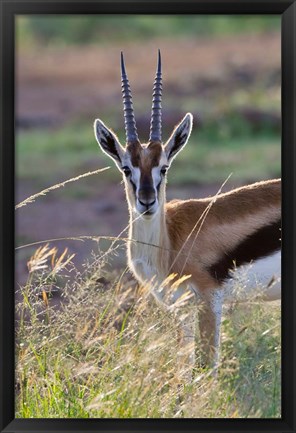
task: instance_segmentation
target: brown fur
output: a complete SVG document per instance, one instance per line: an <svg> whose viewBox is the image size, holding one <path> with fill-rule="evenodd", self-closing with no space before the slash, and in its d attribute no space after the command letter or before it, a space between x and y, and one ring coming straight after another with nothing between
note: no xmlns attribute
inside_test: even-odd
<svg viewBox="0 0 296 433"><path fill-rule="evenodd" d="M134 167L138 167L146 172L151 172L152 167L158 166L162 151L162 145L158 142L152 142L147 145L141 145L137 143L128 144L126 149L130 153L131 157L131 161ZM149 148L149 152L145 152L147 148Z"/></svg>
<svg viewBox="0 0 296 433"><path fill-rule="evenodd" d="M227 193L218 195L203 220L199 221L201 216L213 199L211 198L196 200L179 201L175 200L166 204L166 221L170 245L173 251L170 258L170 272L177 272L181 274L191 274L193 280L201 290L209 288L215 288L217 284L216 280L208 273L207 269L219 256L237 245L251 232L263 226L274 222L281 217L281 181L279 180L264 181L233 190ZM189 239L183 243L191 232Z"/></svg>

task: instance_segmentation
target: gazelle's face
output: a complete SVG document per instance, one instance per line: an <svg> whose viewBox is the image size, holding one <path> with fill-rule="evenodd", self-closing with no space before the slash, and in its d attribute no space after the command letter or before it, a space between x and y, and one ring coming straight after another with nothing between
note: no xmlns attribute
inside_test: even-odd
<svg viewBox="0 0 296 433"><path fill-rule="evenodd" d="M137 213L147 219L152 218L164 203L165 193L165 184L166 172L175 156L185 145L190 135L192 126L192 116L189 112L174 130L171 136L165 145L159 142L151 142L146 145L142 145L138 142L128 143L125 148L121 146L115 134L102 123L98 118L95 122L95 135L98 142L103 151L114 160L118 168L123 174L127 195L130 207Z"/></svg>
<svg viewBox="0 0 296 433"><path fill-rule="evenodd" d="M125 68L123 54L121 52L121 78L126 138L127 144L124 149L116 136L101 120L97 119L94 124L95 137L103 151L114 160L119 170L123 173L129 207L134 211L145 218L152 218L164 203L165 195L165 178L166 172L175 156L185 145L190 135L192 127L192 116L189 112L176 127L166 144L162 145L161 130L161 107L162 85L161 58L160 51L158 49L158 61L153 91L149 143L141 146L138 136L133 108L131 91Z"/></svg>
<svg viewBox="0 0 296 433"><path fill-rule="evenodd" d="M145 146L137 144L129 144L124 155L122 169L129 202L134 210L146 218L150 217L158 211L160 202L163 202L164 194L165 177L168 166L168 161L163 146L159 143L152 143Z"/></svg>

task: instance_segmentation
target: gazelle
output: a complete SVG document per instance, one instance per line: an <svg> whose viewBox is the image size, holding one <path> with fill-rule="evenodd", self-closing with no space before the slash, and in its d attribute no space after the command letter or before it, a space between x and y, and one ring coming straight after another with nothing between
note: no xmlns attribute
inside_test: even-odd
<svg viewBox="0 0 296 433"><path fill-rule="evenodd" d="M193 116L188 112L175 128L166 143L162 142L161 123L161 110L162 80L160 51L158 53L158 62L154 86L149 140L144 145L140 143L137 132L130 87L125 68L123 55L121 52L121 73L126 139L126 147L121 145L116 135L99 119L95 120L94 129L96 138L103 151L112 158L123 176L130 217L129 240L127 247L129 267L137 279L142 283L150 282L152 291L158 300L173 304L188 290L192 291L193 297L202 301L203 307L199 312L199 321L201 344L207 361L217 363L218 355L223 298L228 296L234 286L239 283L245 293L254 288L260 288L263 296L267 301L280 298L280 270L281 180L262 181L205 199L177 200L166 203L166 174L176 156L185 146L192 130ZM181 278L187 274L188 278L168 300L163 282L172 273ZM194 337L192 322L184 323L184 341L192 344Z"/></svg>

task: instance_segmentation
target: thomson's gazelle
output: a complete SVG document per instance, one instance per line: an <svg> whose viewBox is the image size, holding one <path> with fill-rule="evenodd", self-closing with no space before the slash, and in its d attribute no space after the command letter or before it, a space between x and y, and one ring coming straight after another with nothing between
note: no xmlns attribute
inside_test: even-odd
<svg viewBox="0 0 296 433"><path fill-rule="evenodd" d="M130 216L130 229L128 247L128 260L130 268L138 280L143 283L149 282L157 299L173 304L188 289L192 292L195 298L201 300L203 307L199 312L199 321L201 342L208 361L217 361L222 307L223 298L228 296L234 286L239 284L245 293L250 289L259 288L262 295L267 300L280 298L281 181L277 180L264 181L243 187L207 199L175 200L167 203L165 195L166 173L177 154L186 144L192 130L192 116L189 112L176 127L167 142L163 145L161 133L161 97L162 89L160 52L154 85L149 142L141 145L138 137L132 103L131 93L122 55L121 61L122 88L126 136L126 146L122 147L117 137L101 120L97 119L94 125L96 139L104 152L112 158L123 175ZM180 278L185 275L190 276L168 299L163 282L171 274L176 274ZM191 343L195 336L189 323L185 324L184 339Z"/></svg>

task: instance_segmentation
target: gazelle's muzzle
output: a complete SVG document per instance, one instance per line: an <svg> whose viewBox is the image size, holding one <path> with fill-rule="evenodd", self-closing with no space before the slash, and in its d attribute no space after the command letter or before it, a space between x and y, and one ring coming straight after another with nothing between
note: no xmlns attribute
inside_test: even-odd
<svg viewBox="0 0 296 433"><path fill-rule="evenodd" d="M153 214L157 211L157 207L158 205L156 192L154 188L152 187L147 187L143 188L140 188L137 194L137 202L136 206L139 213L146 215L144 216L149 216Z"/></svg>
<svg viewBox="0 0 296 433"><path fill-rule="evenodd" d="M141 188L138 192L138 200L140 204L144 206L149 207L153 206L156 200L156 196L155 191L153 187L144 188Z"/></svg>

